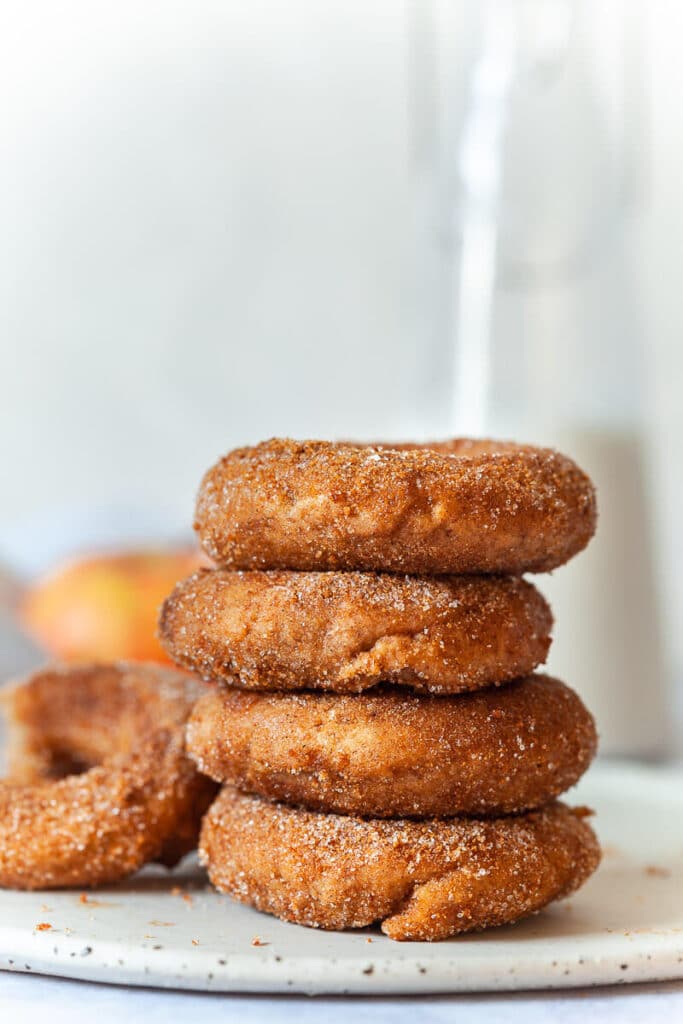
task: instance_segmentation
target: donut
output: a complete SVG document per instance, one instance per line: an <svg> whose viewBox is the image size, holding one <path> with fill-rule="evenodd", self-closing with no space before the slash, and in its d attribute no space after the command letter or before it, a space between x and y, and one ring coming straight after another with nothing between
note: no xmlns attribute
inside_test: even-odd
<svg viewBox="0 0 683 1024"><path fill-rule="evenodd" d="M172 659L207 678L255 689L299 690L305 688L353 693L387 681L434 693L455 693L498 683L529 673L547 657L553 618L545 600L531 584L513 577L416 577L369 573L202 570L181 583L163 605L160 617L160 639Z"/></svg>
<svg viewBox="0 0 683 1024"><path fill-rule="evenodd" d="M255 446L233 450L204 475L197 500L195 526L206 553L218 564L232 569L375 570L419 574L516 574L554 570L585 547L597 525L595 493L590 479L568 458L552 450L494 441L456 440L419 445L374 445L274 439Z"/></svg>
<svg viewBox="0 0 683 1024"><path fill-rule="evenodd" d="M229 783L242 790L312 810L373 817L414 817L510 814L537 807L552 800L579 780L595 754L597 740L594 720L575 693L561 682L538 674L497 689L452 697L414 695L392 687L354 695L262 693L215 687L199 700L188 722L187 746L200 771L217 781Z"/></svg>
<svg viewBox="0 0 683 1024"><path fill-rule="evenodd" d="M196 845L201 817L215 794L216 785L200 775L185 752L184 731L187 718L203 687L183 673L151 664L116 664L47 668L2 695L10 723L9 778L0 781L0 887L24 889L75 887L84 888L120 880L155 859L170 866Z"/></svg>
<svg viewBox="0 0 683 1024"><path fill-rule="evenodd" d="M311 812L271 803L225 786L203 820L200 842L200 860L206 865L212 883L219 891L290 922L327 929L361 928L379 921L383 932L396 940L435 940L470 931L513 922L576 890L598 866L600 854L596 837L585 820L586 809L573 810L558 802L520 816L487 819L376 820Z"/></svg>

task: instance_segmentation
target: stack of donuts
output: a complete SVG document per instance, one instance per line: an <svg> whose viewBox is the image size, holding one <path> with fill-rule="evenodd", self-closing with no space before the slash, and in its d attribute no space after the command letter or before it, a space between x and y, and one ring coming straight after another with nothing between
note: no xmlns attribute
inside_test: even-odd
<svg viewBox="0 0 683 1024"><path fill-rule="evenodd" d="M428 445L374 445L274 440L225 455L204 477L198 498L195 529L217 568L198 572L178 586L162 607L159 633L173 660L215 684L200 698L189 718L186 747L200 770L223 786L201 825L200 855L216 888L286 920L334 930L376 924L394 940L431 940L516 920L576 890L596 868L600 854L584 808L571 809L556 799L584 773L597 749L594 721L575 693L561 682L533 671L547 657L552 614L542 595L521 574L553 570L584 548L595 530L596 508L592 482L571 460L553 451L498 442L460 440Z"/></svg>

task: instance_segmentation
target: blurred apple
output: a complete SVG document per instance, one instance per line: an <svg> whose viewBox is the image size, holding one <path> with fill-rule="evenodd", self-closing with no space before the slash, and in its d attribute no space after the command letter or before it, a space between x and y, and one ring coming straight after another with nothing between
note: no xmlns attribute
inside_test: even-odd
<svg viewBox="0 0 683 1024"><path fill-rule="evenodd" d="M26 632L55 658L68 661L117 659L169 661L156 638L158 608L177 581L209 562L198 551L165 549L129 551L94 555L69 562L29 588L20 605L20 618Z"/></svg>

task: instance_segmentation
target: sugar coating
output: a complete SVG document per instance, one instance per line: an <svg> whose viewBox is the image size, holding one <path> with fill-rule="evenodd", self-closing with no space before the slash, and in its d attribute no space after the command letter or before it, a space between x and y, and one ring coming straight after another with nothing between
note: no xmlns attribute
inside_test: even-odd
<svg viewBox="0 0 683 1024"><path fill-rule="evenodd" d="M203 773L248 792L315 810L375 817L423 817L465 814L496 815L515 813L548 803L578 781L595 754L597 740L594 720L575 693L557 680L539 674L496 688L459 696L439 697L410 694L389 685L366 694L278 693L249 692L227 687L212 688L199 700L188 722L187 749Z"/></svg>
<svg viewBox="0 0 683 1024"><path fill-rule="evenodd" d="M358 928L380 921L382 930L394 940L431 940L517 920L574 891L597 867L601 853L583 810L574 811L559 802L521 816L487 820L460 818L421 821L365 819L304 811L241 794L226 785L203 821L199 852L215 887L239 900L298 924L329 929Z"/></svg>
<svg viewBox="0 0 683 1024"><path fill-rule="evenodd" d="M200 818L215 792L215 786L200 774L186 755L184 733L186 720L203 687L183 673L155 665L119 664L44 669L2 695L11 726L10 777L0 783L0 886L27 889L77 886L83 888L122 879L153 859L172 864L196 845Z"/></svg>
<svg viewBox="0 0 683 1024"><path fill-rule="evenodd" d="M513 577L423 577L362 572L326 572L202 570L178 585L164 604L160 618L160 637L172 658L210 680L221 680L248 688L285 690L310 688L340 692L357 692L387 681L434 693L452 693L475 689L525 675L546 659L553 619L546 601L530 583Z"/></svg>
<svg viewBox="0 0 683 1024"><path fill-rule="evenodd" d="M564 563L587 544L595 529L597 512L593 484L572 460L550 449L527 447L505 442L459 439L422 445L364 445L276 439L230 452L207 472L200 487L194 523L206 552L218 563L229 568L289 568L303 570L357 569L430 574L459 573L519 573L548 571Z"/></svg>

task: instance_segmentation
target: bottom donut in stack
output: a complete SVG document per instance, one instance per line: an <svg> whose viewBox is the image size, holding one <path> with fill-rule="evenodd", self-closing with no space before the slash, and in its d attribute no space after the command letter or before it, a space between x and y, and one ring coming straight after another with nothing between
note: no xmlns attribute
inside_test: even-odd
<svg viewBox="0 0 683 1024"><path fill-rule="evenodd" d="M597 840L580 811L557 802L526 814L489 819L457 818L416 821L408 819L372 819L311 812L245 795L226 785L206 816L202 828L200 854L217 889L291 922L329 929L359 928L381 920L382 931L395 940L436 940L467 931L513 922L576 890L589 876L600 862Z"/></svg>
<svg viewBox="0 0 683 1024"><path fill-rule="evenodd" d="M599 864L599 847L582 809L572 810L554 799L580 778L596 752L595 722L574 692L550 676L534 675L503 686L456 696L416 695L391 686L360 694L252 692L216 686L199 700L188 722L187 747L201 771L225 785L201 826L200 855L217 889L287 920L328 929L362 927L378 921L390 938L430 940L517 920L576 890Z"/></svg>

